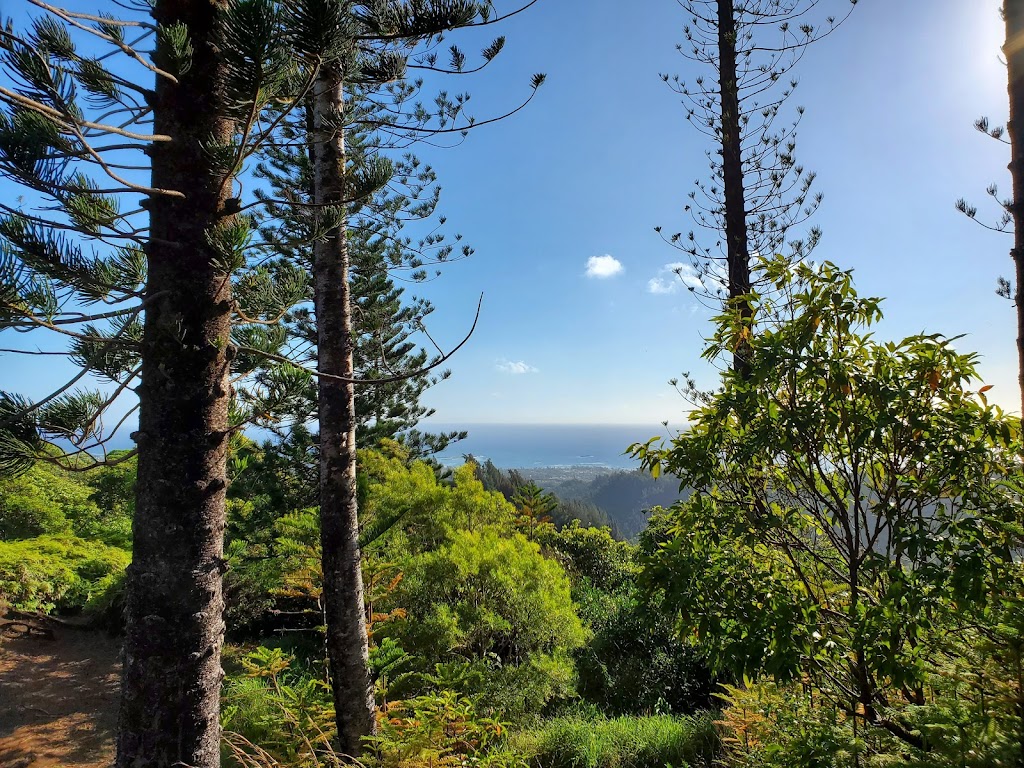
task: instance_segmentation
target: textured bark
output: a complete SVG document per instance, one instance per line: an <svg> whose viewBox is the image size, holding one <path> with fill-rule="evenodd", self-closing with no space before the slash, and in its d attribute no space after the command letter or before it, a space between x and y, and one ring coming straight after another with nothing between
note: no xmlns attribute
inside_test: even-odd
<svg viewBox="0 0 1024 768"><path fill-rule="evenodd" d="M1024 414L1024 0L1005 0L1004 9L1006 28L1006 42L1004 49L1008 72L1009 116L1007 131L1011 145L1011 161L1009 167L1012 179L1012 203L1011 210L1014 228L1014 246L1011 254L1015 267L1014 297L1017 319L1018 380L1021 396L1021 413Z"/></svg>
<svg viewBox="0 0 1024 768"><path fill-rule="evenodd" d="M739 298L750 293L751 289L741 138L740 107L737 73L737 38L733 0L718 0L719 79L721 107L721 140L725 209L725 225L730 307L739 311L742 318L749 318L752 313L750 303ZM742 343L734 353L734 369L744 373L750 369L746 361L748 346Z"/></svg>
<svg viewBox="0 0 1024 768"><path fill-rule="evenodd" d="M368 665L368 647L362 583L356 481L356 418L354 385L323 377L319 378L318 407L320 434L320 506L323 584L327 653L336 714L339 751L353 758L360 755L362 737L374 732L376 723L373 688ZM314 303L318 337L318 368L322 373L352 379L353 375L352 301L349 278L350 261L344 225L313 246ZM314 129L314 203L320 206L345 204L345 144L343 131L334 129L344 105L343 74L339 66L326 67L315 85L313 117Z"/></svg>
<svg viewBox="0 0 1024 768"><path fill-rule="evenodd" d="M223 543L229 388L228 361L230 282L216 262L205 233L226 219L231 184L213 166L201 143L230 137L231 124L222 118L219 57L213 42L218 11L225 3L209 0L159 0L152 13L159 24L185 23L195 50L190 68L176 83L158 77L152 101L155 133L172 136L172 142L155 142L151 149L152 187L185 192L184 200L154 195L149 200L151 239L146 249L149 264L140 397L138 477L132 566L128 570L124 664L116 762L118 768L180 766L214 768L220 764L219 692L221 681Z"/></svg>

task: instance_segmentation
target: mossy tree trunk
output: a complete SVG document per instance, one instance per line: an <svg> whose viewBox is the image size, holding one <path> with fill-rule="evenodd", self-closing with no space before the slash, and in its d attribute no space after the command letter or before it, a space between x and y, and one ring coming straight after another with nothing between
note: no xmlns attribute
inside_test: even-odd
<svg viewBox="0 0 1024 768"><path fill-rule="evenodd" d="M313 246L314 303L318 338L318 368L321 373L318 390L318 408L320 435L320 508L326 644L337 724L339 750L355 759L361 753L362 737L375 731L375 701L368 663L368 645L362 583L356 479L356 414L353 384L340 379L352 379L354 345L349 254L344 216L338 216L339 225ZM346 208L346 149L341 117L344 111L344 74L340 63L324 67L316 83L313 100L314 203L324 212Z"/></svg>
<svg viewBox="0 0 1024 768"><path fill-rule="evenodd" d="M151 98L155 132L171 138L151 144L152 188L182 192L183 198L154 193L148 200L151 230L147 247L148 275L138 433L139 460L132 564L128 573L124 665L116 762L118 768L180 766L214 768L220 764L219 693L222 675L220 657L224 629L222 588L229 389L230 280L211 246L207 233L231 220L231 179L218 169L204 144L229 141L233 127L223 112L223 64L215 42L218 15L227 4L218 0L157 0L152 15L161 26L179 25L187 30L193 51L190 66L175 81L159 76ZM157 43L156 64L171 69L166 41Z"/></svg>

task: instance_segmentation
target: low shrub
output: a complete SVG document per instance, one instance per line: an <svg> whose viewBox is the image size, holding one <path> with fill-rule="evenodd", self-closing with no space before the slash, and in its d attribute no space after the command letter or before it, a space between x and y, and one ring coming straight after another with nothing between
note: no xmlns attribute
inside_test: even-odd
<svg viewBox="0 0 1024 768"><path fill-rule="evenodd" d="M96 605L103 605L105 591L119 589L118 574L123 573L131 558L129 553L121 549L67 535L55 535L8 542L0 540L0 597L16 609L31 611L73 610L83 608L91 601Z"/></svg>
<svg viewBox="0 0 1024 768"><path fill-rule="evenodd" d="M266 768L281 766L310 766L333 765L331 742L333 731L329 688L323 680L292 668L295 657L278 648L260 646L235 660L241 667L239 675L228 675L223 687L221 721L224 732L222 755L227 766L259 766Z"/></svg>
<svg viewBox="0 0 1024 768"><path fill-rule="evenodd" d="M125 590L126 570L118 570L101 578L96 582L84 607L84 612L88 614L93 626L103 629L112 634L120 634L124 628L124 615L126 595Z"/></svg>
<svg viewBox="0 0 1024 768"><path fill-rule="evenodd" d="M505 738L506 730L502 723L481 713L475 700L452 691L442 691L411 699L391 702L380 712L378 734L365 740L371 751L364 758L364 764L376 768L528 768L524 757L510 746Z"/></svg>
<svg viewBox="0 0 1024 768"><path fill-rule="evenodd" d="M681 768L711 768L718 754L720 745L713 718L709 713L690 717L652 716L592 720L576 717L566 717L549 720L542 729L517 735L512 745L515 750L529 757L530 764L542 768Z"/></svg>

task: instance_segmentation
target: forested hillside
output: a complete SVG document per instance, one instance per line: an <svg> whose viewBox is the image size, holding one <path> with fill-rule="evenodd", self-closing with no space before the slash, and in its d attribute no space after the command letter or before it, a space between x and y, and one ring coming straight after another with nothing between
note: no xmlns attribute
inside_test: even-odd
<svg viewBox="0 0 1024 768"><path fill-rule="evenodd" d="M17 691L18 722L0 724L0 763L53 764L32 738L104 741L119 768L1018 768L1024 764L1024 439L1015 404L983 382L982 358L970 349L981 338L919 329L884 322L906 283L930 280L952 259L915 218L915 254L891 245L896 232L849 205L863 249L881 249L895 300L881 298L877 273L861 283L815 223L825 197L796 154L803 107L790 102L800 74L821 65L863 14L856 0L680 0L671 6L684 72L659 78L692 130L663 157L649 148L656 110L624 108L635 88L608 69L597 98L607 117L578 121L579 86L598 62L622 70L649 47L655 3L563 0L161 0L57 6L25 0L0 27L0 637L0 690ZM465 375L473 392L448 406L518 424L535 412L550 424L590 402L593 414L633 414L656 396L646 385L690 336L695 372L669 381L686 427L621 447L639 467L580 479L499 467L471 456L448 468L441 453L467 436L461 427L432 432L433 396ZM991 186L994 221L962 199L948 213L1013 238L1013 276L995 283L1019 340L1014 370L1024 385L1024 0L1003 2L1011 120L974 126L1011 159L1012 197ZM669 198L674 225L655 229L670 260L650 275L599 250L568 267L553 225L643 253L644 241L617 240L639 193ZM517 151L526 121L564 143L551 152L528 143L492 189L445 210L433 157L447 157L476 183L496 181L459 152L488 129ZM448 217L501 241L501 272L486 272L500 317L488 318L484 295L456 288L442 310L428 292L475 252ZM874 29L857 33L859 64L831 64L830 105L839 109L906 2L873 7ZM507 29L534 43L526 51L571 73L556 110L541 95L547 76L505 59ZM684 188L622 181L646 153L666 168L695 154L702 177ZM981 12L935 3L893 49L951 46L946 14ZM86 640L32 652L68 632L104 633L102 669L120 647L119 685L89 679ZM935 148L916 122L920 153L952 175L963 147ZM573 387L556 398L522 348L542 355ZM833 184L870 198L887 190L853 166ZM897 92L938 130L931 107L949 77L933 77L935 93ZM929 294L951 333L959 333L963 302ZM938 179L905 173L900 191L911 203ZM53 697L62 648L70 648L67 691ZM542 212L525 217L510 201L527 188ZM46 667L49 701L33 701L33 670ZM639 295L679 301L666 312L631 303ZM83 692L80 712L51 712ZM614 209L590 208L599 193L613 196ZM961 261L946 280L965 282Z"/></svg>
<svg viewBox="0 0 1024 768"><path fill-rule="evenodd" d="M669 476L657 478L642 470L628 471L592 471L587 478L566 477L563 469L500 470L489 459L478 466L477 475L487 489L501 492L508 500L513 501L521 489L531 484L540 486L555 499L548 502L550 520L560 527L576 519L586 525L609 528L615 537L634 541L647 524L652 509L669 506L688 496L688 490L680 487L679 480Z"/></svg>

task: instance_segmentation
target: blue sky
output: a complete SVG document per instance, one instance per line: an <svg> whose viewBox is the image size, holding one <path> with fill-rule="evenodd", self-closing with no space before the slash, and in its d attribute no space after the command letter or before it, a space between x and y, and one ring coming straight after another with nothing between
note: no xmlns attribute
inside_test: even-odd
<svg viewBox="0 0 1024 768"><path fill-rule="evenodd" d="M681 206L706 167L704 139L687 125L678 98L657 78L660 71L693 78L694 66L674 52L685 17L675 0L542 0L495 31L508 36L507 48L484 73L450 84L451 90L469 90L478 119L502 112L527 93L531 74L544 71L549 78L530 107L506 121L479 129L457 148L419 150L438 171L449 225L477 249L473 258L449 266L439 280L409 290L430 298L437 307L429 328L439 343L456 344L470 325L479 293L486 295L480 323L472 339L449 363L453 376L424 395L440 423L682 423L686 406L666 382L684 370L711 386L715 374L699 357L710 314L686 292L652 293L650 287L680 255L660 240L653 227L687 230ZM790 104L807 107L798 148L798 160L816 173L825 200L815 219L825 236L815 256L855 270L860 292L887 297L881 336L897 337L921 331L968 335L958 346L982 353L981 370L995 400L1013 409L1016 400L1013 307L994 295L996 275L1011 273L1009 237L985 231L953 210L956 198L969 197L994 219L999 212L985 203L985 186L994 181L1008 192L1008 148L977 133L971 123L983 113L1000 123L1006 116L1006 78L998 59L1001 30L997 0L861 0L846 26L811 50L796 72L801 83ZM40 397L56 374L53 359L5 358L0 387ZM468 52L484 46L490 34L452 36ZM6 1L2 10L20 12L28 3ZM846 0L821 0L841 10Z"/></svg>
<svg viewBox="0 0 1024 768"><path fill-rule="evenodd" d="M455 340L470 320L478 291L485 294L483 318L471 342L451 361L452 377L426 394L440 422L680 423L686 405L665 382L685 370L710 386L715 374L699 357L710 314L685 291L654 295L649 287L680 255L660 240L653 227L687 231L681 207L705 165L703 138L687 126L679 100L656 76L665 71L691 80L698 70L674 51L685 18L675 0L648 0L626 6L612 0L544 0L506 26L508 45L491 70L469 86L478 116L503 107L523 91L530 72L546 71L549 80L528 109L502 124L483 128L457 149L429 153L444 186L443 207L478 252L423 290L437 305L433 326L443 338ZM845 26L809 51L796 73L801 82L790 104L808 108L799 135L798 160L815 172L825 200L815 220L825 233L815 256L854 270L860 292L887 297L882 336L899 337L921 331L968 335L958 346L982 353L981 371L996 401L1012 409L1016 400L1013 306L994 295L996 275L1011 273L1009 236L987 232L954 210L955 199L965 195L996 219L999 212L985 205L985 187L994 180L1008 193L1008 148L974 131L973 120L985 113L998 123L1006 118L1006 74L998 59L1002 26L996 0L862 0ZM613 257L622 271L603 279L586 276L589 259Z"/></svg>

